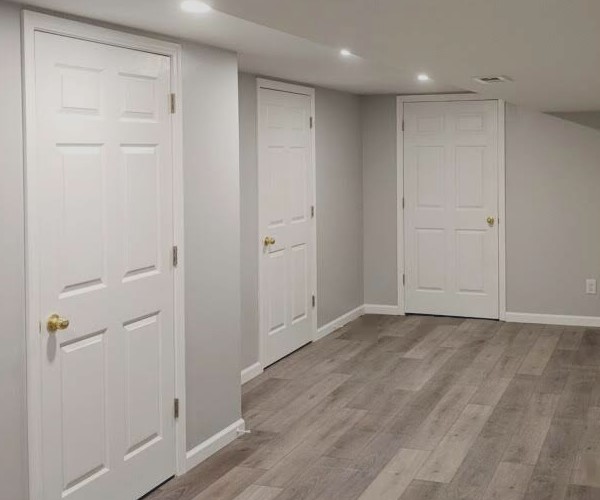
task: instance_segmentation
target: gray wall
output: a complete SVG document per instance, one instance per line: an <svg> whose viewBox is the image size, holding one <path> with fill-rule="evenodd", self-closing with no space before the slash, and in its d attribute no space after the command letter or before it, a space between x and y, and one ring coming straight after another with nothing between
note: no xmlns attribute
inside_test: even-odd
<svg viewBox="0 0 600 500"><path fill-rule="evenodd" d="M578 124L597 129L600 129L600 111L588 111L586 112L564 112L548 113L554 116L568 120Z"/></svg>
<svg viewBox="0 0 600 500"><path fill-rule="evenodd" d="M363 159L364 246L364 300L366 304L385 305L398 305L397 255L397 219L396 215L397 201L397 181L396 164L397 160L396 107L396 96L363 96L361 100L362 123Z"/></svg>
<svg viewBox="0 0 600 500"><path fill-rule="evenodd" d="M256 363L259 357L258 272L258 178L257 155L257 135L256 130L257 118L256 77L245 73L240 73L239 78L240 163L241 205L241 267L242 345L241 366L242 370Z"/></svg>
<svg viewBox="0 0 600 500"><path fill-rule="evenodd" d="M238 88L237 59L235 54L216 49L189 44L184 46L183 65L185 219L186 311L187 437L188 450L241 418L240 365L240 238Z"/></svg>
<svg viewBox="0 0 600 500"><path fill-rule="evenodd" d="M315 106L317 219L317 246L318 284L317 288L318 310L318 325L322 326L364 303L363 254L363 243L362 156L362 147L360 117L360 97L351 94L329 90L317 89Z"/></svg>
<svg viewBox="0 0 600 500"><path fill-rule="evenodd" d="M600 225L598 218L600 211L600 132L595 130L544 114L508 105L506 118L507 128L506 146L507 186L507 310L513 312L600 316L600 295L585 295L585 278L600 279Z"/></svg>
<svg viewBox="0 0 600 500"><path fill-rule="evenodd" d="M184 113L184 134L186 298L186 344L188 449L193 447L240 418L240 306L239 283L240 278L237 65L236 54L197 45L185 45L183 57ZM0 497L18 500L27 498L27 443L24 270L24 228L22 139L20 11L17 7L0 2L0 46L3 52L0 72L0 231L2 235L0 267L0 315L5 325L0 352L0 398L3 408L0 424L2 443L0 450Z"/></svg>
<svg viewBox="0 0 600 500"><path fill-rule="evenodd" d="M321 326L363 304L363 261L362 246L363 242L362 215L362 147L360 119L360 97L351 94L317 88L315 102L317 219L318 299L318 325ZM240 73L240 158L242 241L242 369L258 362L258 260L256 240L258 232L257 207L256 98L256 81L254 76Z"/></svg>
<svg viewBox="0 0 600 500"><path fill-rule="evenodd" d="M17 500L27 498L27 460L26 370L25 357L24 244L22 125L20 29L20 13L17 7L0 2L0 45L2 52L2 62L0 68L0 242L0 314L2 321L2 347L0 351L0 400L2 404L2 413L0 417L0 435L3 443L0 449L0 497Z"/></svg>

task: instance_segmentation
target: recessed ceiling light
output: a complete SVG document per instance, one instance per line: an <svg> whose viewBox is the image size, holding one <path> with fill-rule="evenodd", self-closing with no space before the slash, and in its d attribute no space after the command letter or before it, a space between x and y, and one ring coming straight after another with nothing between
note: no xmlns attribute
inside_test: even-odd
<svg viewBox="0 0 600 500"><path fill-rule="evenodd" d="M494 75L492 76L488 76L474 77L473 79L477 82L483 84L490 84L499 83L512 82L512 79L506 76L499 75L499 76Z"/></svg>
<svg viewBox="0 0 600 500"><path fill-rule="evenodd" d="M352 55L352 52L350 50L346 49L341 49L340 51L340 55L342 55L344 57L348 57Z"/></svg>
<svg viewBox="0 0 600 500"><path fill-rule="evenodd" d="M419 74L417 77L418 80L423 82L431 80L430 79L430 78L427 74L421 73L423 74Z"/></svg>
<svg viewBox="0 0 600 500"><path fill-rule="evenodd" d="M211 6L203 2L196 0L185 0L180 4L181 10L186 12L200 14L207 13L213 10Z"/></svg>

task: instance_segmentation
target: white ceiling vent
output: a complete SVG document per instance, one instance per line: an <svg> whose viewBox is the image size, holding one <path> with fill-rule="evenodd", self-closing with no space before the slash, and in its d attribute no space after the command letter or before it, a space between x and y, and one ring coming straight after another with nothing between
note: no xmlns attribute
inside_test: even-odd
<svg viewBox="0 0 600 500"><path fill-rule="evenodd" d="M510 82L513 80L512 79L506 76L483 76L479 77L475 77L472 79L479 83L484 84L492 84L499 83Z"/></svg>

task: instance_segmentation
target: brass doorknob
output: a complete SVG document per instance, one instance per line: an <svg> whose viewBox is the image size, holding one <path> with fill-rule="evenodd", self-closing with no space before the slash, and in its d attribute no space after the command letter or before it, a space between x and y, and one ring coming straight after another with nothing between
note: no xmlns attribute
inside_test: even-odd
<svg viewBox="0 0 600 500"><path fill-rule="evenodd" d="M60 317L58 314L52 314L47 321L47 329L50 333L54 333L58 330L64 330L68 328L70 323L68 319Z"/></svg>
<svg viewBox="0 0 600 500"><path fill-rule="evenodd" d="M270 237L267 236L264 241L264 246L268 246L273 245L277 242L276 241L274 238Z"/></svg>
<svg viewBox="0 0 600 500"><path fill-rule="evenodd" d="M491 216L487 217L487 224L491 227L493 227L495 223L495 218Z"/></svg>

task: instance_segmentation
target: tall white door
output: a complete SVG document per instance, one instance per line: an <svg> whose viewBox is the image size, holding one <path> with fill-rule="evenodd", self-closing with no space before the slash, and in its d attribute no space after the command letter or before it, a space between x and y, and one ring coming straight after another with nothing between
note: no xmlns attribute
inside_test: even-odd
<svg viewBox="0 0 600 500"><path fill-rule="evenodd" d="M175 473L174 388L173 271L170 258L173 241L171 119L168 106L170 90L170 58L41 32L35 34L36 172L27 182L34 183L37 237L40 259L40 327L42 407L41 417L43 497L48 500L129 500L137 498ZM51 325L53 313L61 318Z"/></svg>
<svg viewBox="0 0 600 500"><path fill-rule="evenodd" d="M260 321L265 365L269 365L312 340L313 299L314 284L312 274L314 214L312 210L313 203L313 156L311 134L311 96L261 88L259 92L259 237L260 267Z"/></svg>
<svg viewBox="0 0 600 500"><path fill-rule="evenodd" d="M498 110L496 101L457 101L453 102L424 102L404 104L405 234L406 311L411 313L434 314L498 319L499 309L498 269L499 263L498 236Z"/></svg>

